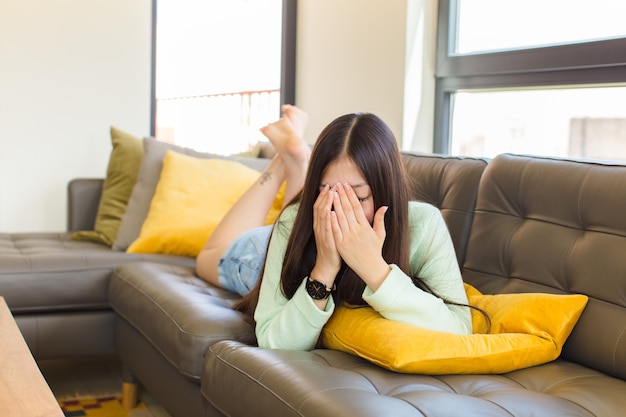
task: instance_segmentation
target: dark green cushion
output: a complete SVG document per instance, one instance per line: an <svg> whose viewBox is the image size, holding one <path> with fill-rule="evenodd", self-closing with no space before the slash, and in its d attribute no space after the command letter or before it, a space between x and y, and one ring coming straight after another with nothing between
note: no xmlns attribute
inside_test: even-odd
<svg viewBox="0 0 626 417"><path fill-rule="evenodd" d="M138 174L143 155L142 140L111 126L111 138L113 148L110 157L94 227L93 231L81 231L73 233L72 238L78 240L87 240L100 242L111 247L115 241L122 218L126 210L127 205L134 186L137 181Z"/></svg>

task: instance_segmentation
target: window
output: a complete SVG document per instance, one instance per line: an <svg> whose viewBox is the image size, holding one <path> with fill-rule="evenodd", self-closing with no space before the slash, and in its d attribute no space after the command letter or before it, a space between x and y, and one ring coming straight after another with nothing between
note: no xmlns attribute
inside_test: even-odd
<svg viewBox="0 0 626 417"><path fill-rule="evenodd" d="M626 10L626 3L616 0L606 0L590 3L577 0L525 1L465 0L439 0L435 141L435 152L491 157L506 152L600 159L626 159L626 109L622 104L626 98L626 27L618 21Z"/></svg>
<svg viewBox="0 0 626 417"><path fill-rule="evenodd" d="M459 0L457 4L456 39L454 52L460 54L516 49L564 44L622 37L626 34L623 17L626 13L626 2L615 0L594 0L593 4L586 0L537 0L515 1L489 0Z"/></svg>
<svg viewBox="0 0 626 417"><path fill-rule="evenodd" d="M295 0L153 0L153 135L160 140L204 151L225 154L247 151L262 138L258 128L279 118L280 104L294 102L295 76Z"/></svg>

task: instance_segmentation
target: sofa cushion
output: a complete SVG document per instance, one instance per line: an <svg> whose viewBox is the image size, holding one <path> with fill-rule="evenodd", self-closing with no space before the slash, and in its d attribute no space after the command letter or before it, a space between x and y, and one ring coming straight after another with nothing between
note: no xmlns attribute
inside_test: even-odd
<svg viewBox="0 0 626 417"><path fill-rule="evenodd" d="M557 358L561 352L562 347L583 310L588 298L583 295L526 294L507 294L483 295L470 286L466 286L469 304L481 309L491 319L488 326L484 315L472 309L474 334L462 335L425 329L386 319L370 307L349 308L342 306L338 307L322 331L323 346L357 355L383 367L397 372L435 375L444 374L486 374L507 372L548 362Z"/></svg>
<svg viewBox="0 0 626 417"><path fill-rule="evenodd" d="M463 269L463 278L484 293L546 292L551 293L581 293L589 296L588 304L563 349L562 357L624 379L626 375L626 298L625 294L626 208L626 164L606 162L579 161L510 155L499 155L490 162L481 179L475 214Z"/></svg>
<svg viewBox="0 0 626 417"><path fill-rule="evenodd" d="M412 198L429 203L439 208L450 232L460 266L463 264L467 243L469 237L480 179L488 160L473 158L457 157L445 155L423 154L405 152L402 156L404 164L410 179L410 189Z"/></svg>
<svg viewBox="0 0 626 417"><path fill-rule="evenodd" d="M193 268L144 262L123 265L114 272L109 289L109 301L116 314L136 329L174 366L184 375L193 380L199 381L203 370L203 364L206 352L211 344L226 339L254 343L255 339L253 328L244 315L232 309L232 304L239 299L238 295L211 285L195 276Z"/></svg>
<svg viewBox="0 0 626 417"><path fill-rule="evenodd" d="M111 248L95 242L72 240L69 233L6 233L0 235L0 293L5 299L14 314L42 312L74 311L89 309L109 309L107 294L109 279L114 268L130 261L149 260L193 266L195 260L191 258L159 255L128 254L113 251Z"/></svg>
<svg viewBox="0 0 626 417"><path fill-rule="evenodd" d="M201 159L167 150L164 160L160 178L151 203L149 212L143 224L140 235L126 250L130 253L154 253L171 254L196 257L200 252L222 218L246 191L260 176L259 172L238 162L220 159ZM266 224L272 224L281 212L284 193L279 193L266 218Z"/></svg>
<svg viewBox="0 0 626 417"><path fill-rule="evenodd" d="M558 416L614 416L626 408L626 382L576 364L560 360L547 364L499 375L460 375L430 376L392 373L362 359L342 352L327 350L301 351L265 350L230 341L216 343L210 348L201 385L202 395L210 406L224 415L253 415L257 417L295 416L372 417L388 416L411 417ZM241 401L241 398L254 398L254 401Z"/></svg>
<svg viewBox="0 0 626 417"><path fill-rule="evenodd" d="M241 157L230 157L209 153L205 153L168 143L158 141L153 138L143 138L143 158L140 165L137 180L130 196L126 210L121 220L117 237L113 245L114 250L125 251L132 242L139 236L142 225L148 213L162 169L163 160L168 150L199 158L217 158L237 161L259 171L264 170L270 159Z"/></svg>
<svg viewBox="0 0 626 417"><path fill-rule="evenodd" d="M79 240L89 240L103 243L108 246L112 246L115 240L133 188L136 182L143 153L141 140L121 130L111 127L111 139L113 148L109 160L105 179L93 230L87 230L75 232L73 238Z"/></svg>

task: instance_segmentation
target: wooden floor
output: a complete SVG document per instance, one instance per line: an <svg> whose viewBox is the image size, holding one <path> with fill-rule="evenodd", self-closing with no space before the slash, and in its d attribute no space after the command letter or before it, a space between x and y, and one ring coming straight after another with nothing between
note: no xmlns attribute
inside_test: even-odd
<svg viewBox="0 0 626 417"><path fill-rule="evenodd" d="M98 397L117 396L121 395L121 386L122 364L116 356L107 356L103 357L92 357L56 360L43 360L38 362L39 367L57 400L72 399L90 397ZM141 390L140 399L147 407L153 417L171 417L147 392Z"/></svg>

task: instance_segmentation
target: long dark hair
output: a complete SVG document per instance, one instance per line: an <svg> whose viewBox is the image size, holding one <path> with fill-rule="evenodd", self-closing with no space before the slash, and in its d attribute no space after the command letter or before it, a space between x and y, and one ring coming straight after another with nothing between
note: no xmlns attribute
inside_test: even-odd
<svg viewBox="0 0 626 417"><path fill-rule="evenodd" d="M320 192L320 186L326 169L331 163L346 157L354 162L370 187L374 203L374 213L382 206L388 207L385 217L386 238L382 250L382 256L387 263L396 265L411 278L417 287L440 298L409 266L409 230L408 209L409 203L408 178L395 137L390 129L378 116L368 113L356 113L342 116L331 122L320 134L313 149L303 189L290 204L300 204L288 242L283 262L281 277L282 291L288 299L292 298L305 277L309 276L315 264L317 251L313 227L313 206ZM344 263L336 278L334 300L337 305L346 304L357 306L366 304L361 297L366 284ZM235 305L236 309L253 317L258 300L262 274L253 290ZM444 303L475 308L471 306L443 299ZM280 220L274 227L281 227Z"/></svg>
<svg viewBox="0 0 626 417"><path fill-rule="evenodd" d="M346 157L353 161L370 187L375 207L374 211L383 206L389 207L385 217L385 226L387 234L382 251L383 257L387 262L396 264L408 273L409 262L408 257L408 189L405 169L400 156L395 137L387 125L378 117L372 114L361 113L345 115L336 119L322 131L314 148L305 184L301 195L300 206L288 244L283 265L281 280L283 292L287 298L291 298L302 282L303 278L309 275L315 263L316 253L316 245L313 230L313 206L320 192L320 185L326 169L331 163ZM344 265L335 281L336 288L335 301L338 305L342 302L359 305L364 304L361 295L366 285L351 269Z"/></svg>
<svg viewBox="0 0 626 417"><path fill-rule="evenodd" d="M358 168L370 187L376 212L381 206L389 206L385 218L386 237L382 252L383 258L389 263L395 264L410 276L409 257L408 206L409 197L406 173L395 138L391 130L378 116L368 113L356 113L341 116L330 123L320 134L313 149L303 189L291 204L300 203L285 254L281 276L282 291L287 298L292 297L304 278L309 275L314 266L317 252L313 227L313 206L320 192L320 185L326 169L333 162L345 157L350 158ZM344 302L356 305L365 304L361 297L366 284L348 267L344 264L335 280L336 287L335 300L337 304ZM258 298L261 278L256 287L234 307L253 316ZM281 227L279 221L274 227Z"/></svg>

